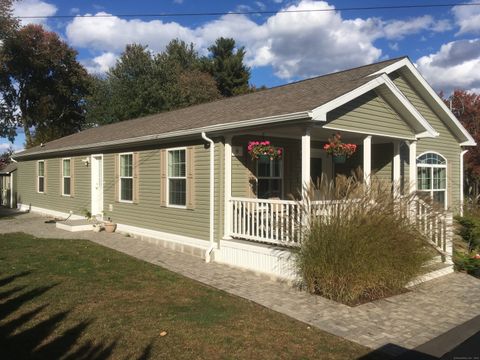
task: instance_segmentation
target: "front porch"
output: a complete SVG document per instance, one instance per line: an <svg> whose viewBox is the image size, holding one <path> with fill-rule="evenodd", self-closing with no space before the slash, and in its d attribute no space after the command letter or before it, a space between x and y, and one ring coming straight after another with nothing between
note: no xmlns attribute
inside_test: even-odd
<svg viewBox="0 0 480 360"><path fill-rule="evenodd" d="M360 181L368 187L375 178L391 185L392 196L412 196L417 193L417 140L413 137L395 137L383 135L369 135L342 130L343 142L357 144L357 152L343 164L335 164L322 148L336 130L310 126L301 128L297 126L273 130L260 130L245 134L225 136L225 208L224 239L236 239L284 247L294 247L300 245L309 216L328 217L335 213L341 212L352 200L336 200L320 190L312 191L320 180L333 183L340 174L348 176L355 171L361 176ZM443 260L450 262L452 251L452 213L439 210L421 197L417 196L414 204L404 212L423 232L442 255ZM246 149L250 140L267 140L284 150L281 160L252 160Z"/></svg>

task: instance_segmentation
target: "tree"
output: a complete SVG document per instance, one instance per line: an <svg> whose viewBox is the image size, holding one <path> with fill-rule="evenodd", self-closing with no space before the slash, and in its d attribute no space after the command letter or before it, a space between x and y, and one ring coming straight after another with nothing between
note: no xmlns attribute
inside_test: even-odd
<svg viewBox="0 0 480 360"><path fill-rule="evenodd" d="M207 49L211 52L211 56L205 60L205 65L216 81L218 89L222 95L228 97L249 92L251 91L249 85L250 69L243 64L245 53L244 47L239 48L235 48L235 40L231 38L224 38L222 37L216 40L215 44Z"/></svg>
<svg viewBox="0 0 480 360"><path fill-rule="evenodd" d="M0 50L0 92L2 99L2 122L0 126L0 136L8 136L12 141L16 134L15 128L21 125L25 134L27 147L74 133L82 128L84 121L84 98L88 91L89 76L84 68L76 60L77 53L58 37L56 33L44 30L40 25L28 25L16 31L12 36L6 38Z"/></svg>
<svg viewBox="0 0 480 360"><path fill-rule="evenodd" d="M480 144L480 95L462 90L455 90L452 96L446 101L447 105L451 106L452 110L457 117L474 138L477 144ZM480 193L480 149L478 145L476 146L467 148L468 152L465 156L465 167L467 188L474 196L478 196Z"/></svg>
<svg viewBox="0 0 480 360"><path fill-rule="evenodd" d="M11 162L11 157L14 152L13 148L11 145L10 147L0 154L0 170Z"/></svg>
<svg viewBox="0 0 480 360"><path fill-rule="evenodd" d="M175 109L216 99L220 97L216 84L211 75L202 69L200 57L194 49L192 44L188 45L184 42L179 40L172 40L167 46L164 52L154 55L144 46L137 44L127 45L114 67L110 69L104 78L97 78L92 82L91 95L87 100L87 123L92 125L110 123Z"/></svg>
<svg viewBox="0 0 480 360"><path fill-rule="evenodd" d="M18 27L18 21L13 17L12 12L12 8L13 0L0 0L0 40L4 40L12 35Z"/></svg>

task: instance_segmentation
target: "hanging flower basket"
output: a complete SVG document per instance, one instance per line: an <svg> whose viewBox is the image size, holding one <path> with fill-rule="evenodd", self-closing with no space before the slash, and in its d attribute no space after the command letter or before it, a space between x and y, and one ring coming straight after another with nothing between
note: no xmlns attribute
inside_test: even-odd
<svg viewBox="0 0 480 360"><path fill-rule="evenodd" d="M338 164L342 164L346 162L346 160L354 154L358 146L354 144L347 144L342 142L340 132L332 136L334 137L328 139L328 143L324 145L324 149L328 154L332 156L334 163Z"/></svg>
<svg viewBox="0 0 480 360"><path fill-rule="evenodd" d="M261 158L268 158L269 160L280 159L282 158L282 153L283 153L282 149L271 145L270 141L266 140L264 141L250 141L248 144L247 150L251 157L251 158L255 160Z"/></svg>

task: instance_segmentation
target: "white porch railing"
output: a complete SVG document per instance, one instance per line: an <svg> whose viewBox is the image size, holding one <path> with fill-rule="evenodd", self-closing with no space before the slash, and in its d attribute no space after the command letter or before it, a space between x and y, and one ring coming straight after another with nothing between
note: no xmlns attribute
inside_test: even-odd
<svg viewBox="0 0 480 360"><path fill-rule="evenodd" d="M330 218L334 213L344 212L346 207L356 200L335 200L313 201L308 204L309 211L300 202L294 201L266 199L232 198L230 201L232 219L230 235L237 238L287 246L297 246L301 244L303 233L302 229L307 223L305 215ZM434 247L443 255L446 261L450 261L452 253L453 221L451 213L434 210L433 206L417 197L411 204L410 209L401 209L419 228L422 233L429 239Z"/></svg>

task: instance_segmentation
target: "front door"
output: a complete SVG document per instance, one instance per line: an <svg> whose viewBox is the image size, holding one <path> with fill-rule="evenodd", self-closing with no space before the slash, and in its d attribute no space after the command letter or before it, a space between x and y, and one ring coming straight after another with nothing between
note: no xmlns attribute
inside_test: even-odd
<svg viewBox="0 0 480 360"><path fill-rule="evenodd" d="M93 216L101 216L103 212L103 155L92 155L91 160L91 175L92 183L91 181L92 189L92 197L91 201L92 203L92 207L91 211Z"/></svg>

